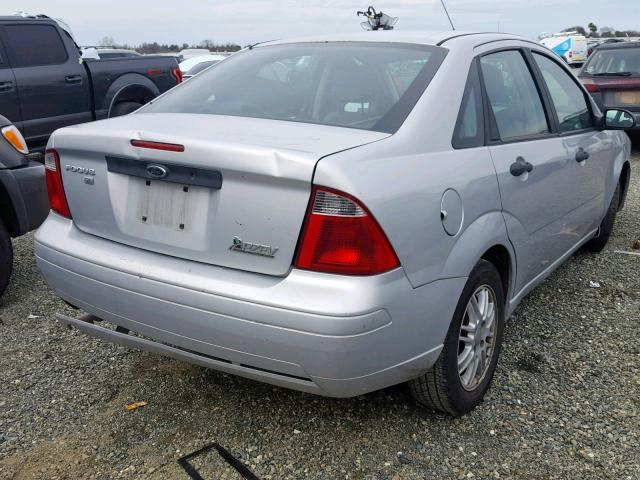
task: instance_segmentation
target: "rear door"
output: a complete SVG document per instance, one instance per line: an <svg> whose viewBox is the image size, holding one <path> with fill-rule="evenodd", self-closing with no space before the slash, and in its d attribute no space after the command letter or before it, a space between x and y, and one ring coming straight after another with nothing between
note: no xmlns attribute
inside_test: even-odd
<svg viewBox="0 0 640 480"><path fill-rule="evenodd" d="M517 263L516 292L520 292L536 278L544 272L577 242L576 220L573 213L581 204L575 196L576 180L573 171L575 161L569 161L562 139L553 132L554 126L547 111L540 91L535 81L523 49L515 48L490 52L479 57L486 98L490 150L498 177L504 215L510 239L516 251Z"/></svg>
<svg viewBox="0 0 640 480"><path fill-rule="evenodd" d="M92 120L89 81L85 68L78 60L78 55L68 55L75 48L70 38L62 38L59 30L54 25L41 22L11 22L4 26L3 39L15 77L22 111L23 131L29 145L36 148L43 147L51 133L58 128Z"/></svg>
<svg viewBox="0 0 640 480"><path fill-rule="evenodd" d="M15 78L13 72L8 63L7 56L0 41L0 114L6 117L20 129L21 127L21 120L20 109ZM0 30L3 28L0 25Z"/></svg>
<svg viewBox="0 0 640 480"><path fill-rule="evenodd" d="M554 59L541 52L533 51L532 56L533 62L540 73L540 81L550 97L553 116L569 162L568 169L571 173L573 187L572 192L573 200L579 204L579 208L576 212L576 233L581 239L598 225L608 202L604 197L607 187L606 182L613 177L612 139L609 135L594 128L595 123L586 92L579 85L577 79Z"/></svg>

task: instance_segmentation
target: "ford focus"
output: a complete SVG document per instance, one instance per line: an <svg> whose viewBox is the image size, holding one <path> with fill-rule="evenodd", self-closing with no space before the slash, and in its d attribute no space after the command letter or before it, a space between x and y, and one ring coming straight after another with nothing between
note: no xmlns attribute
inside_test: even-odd
<svg viewBox="0 0 640 480"><path fill-rule="evenodd" d="M247 48L127 116L58 130L50 139L46 153L46 172L52 211L35 238L37 263L48 284L66 301L87 313L75 318L59 315L59 320L96 337L276 385L327 396L348 398L407 381L419 403L458 416L479 405L492 380L503 337L504 325L521 300L580 247L596 253L606 245L618 211L624 204L630 173L630 141L622 130L636 125L633 116L625 110L600 111L581 84L549 49L522 38L503 34L417 33L387 31L266 43Z"/></svg>

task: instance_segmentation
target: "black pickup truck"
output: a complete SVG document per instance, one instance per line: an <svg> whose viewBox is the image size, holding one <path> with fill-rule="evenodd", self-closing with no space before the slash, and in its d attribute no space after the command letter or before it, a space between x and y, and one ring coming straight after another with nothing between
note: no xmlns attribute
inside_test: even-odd
<svg viewBox="0 0 640 480"><path fill-rule="evenodd" d="M97 120L129 113L181 82L182 77L176 58L163 56L147 56L107 59L83 59L77 46L71 35L54 20L49 18L24 18L20 16L0 16L0 114L8 118L23 134L31 151L43 151L51 132L65 126Z"/></svg>

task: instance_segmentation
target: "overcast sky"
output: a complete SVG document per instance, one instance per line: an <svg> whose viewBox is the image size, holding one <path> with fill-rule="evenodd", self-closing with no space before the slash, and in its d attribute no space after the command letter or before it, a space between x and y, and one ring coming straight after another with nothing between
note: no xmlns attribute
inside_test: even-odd
<svg viewBox="0 0 640 480"><path fill-rule="evenodd" d="M106 35L112 36L118 43L139 44L143 42L176 43L196 43L207 38L219 43L233 42L243 45L258 41L321 33L359 31L359 20L355 15L356 10L365 8L370 4L391 15L401 17L396 29L420 29L441 30L449 28L439 0L210 0L54 0L1 0L0 14L12 14L20 10L30 13L41 13L64 19L71 27L80 45L93 45ZM453 20L459 30L500 31L515 33L534 38L541 32L555 32L570 26L588 24L591 20L599 26L608 26L620 29L640 29L640 0L445 0Z"/></svg>

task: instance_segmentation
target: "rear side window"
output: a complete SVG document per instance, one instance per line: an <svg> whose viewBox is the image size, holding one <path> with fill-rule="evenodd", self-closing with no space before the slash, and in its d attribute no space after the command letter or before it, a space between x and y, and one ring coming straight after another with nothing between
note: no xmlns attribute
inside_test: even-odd
<svg viewBox="0 0 640 480"><path fill-rule="evenodd" d="M550 59L543 55L534 52L533 56L541 72L552 99L555 108L559 126L559 132L564 133L586 129L593 126L593 120L583 91L563 68Z"/></svg>
<svg viewBox="0 0 640 480"><path fill-rule="evenodd" d="M481 68L487 95L493 115L496 122L500 139L509 140L548 133L549 127L541 98L529 69L522 55L518 50L497 52L481 57Z"/></svg>
<svg viewBox="0 0 640 480"><path fill-rule="evenodd" d="M461 107L455 129L452 144L455 149L479 147L484 145L484 120L482 98L479 76L476 63L474 63L470 70L464 93Z"/></svg>
<svg viewBox="0 0 640 480"><path fill-rule="evenodd" d="M7 25L5 28L7 44L6 47L10 54L12 67L37 66L59 64L66 62L68 58L65 46L56 28L50 25Z"/></svg>

